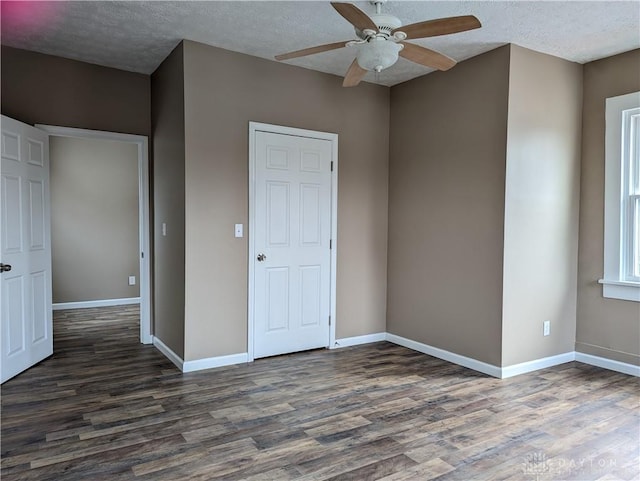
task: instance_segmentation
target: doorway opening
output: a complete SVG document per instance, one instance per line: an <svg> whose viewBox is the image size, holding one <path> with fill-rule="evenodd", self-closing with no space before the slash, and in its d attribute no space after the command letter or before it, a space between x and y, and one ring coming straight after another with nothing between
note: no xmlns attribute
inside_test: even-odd
<svg viewBox="0 0 640 481"><path fill-rule="evenodd" d="M52 165L56 162L55 153L74 152L74 162L82 162L82 153L93 152L96 156L104 147L107 158L110 151L122 156L119 167L93 163L94 171L84 179L65 179L64 189L91 191L92 187L96 191L108 192L112 189L114 195L101 201L99 195L94 199L98 203L109 204L101 214L92 219L89 205L84 213L84 233L92 231L90 223L94 225L94 235L82 240L92 261L83 266L74 261L74 249L69 245L61 245L61 261L66 266L76 264L78 275L76 279L72 268L65 269L64 276L56 278L56 273L54 268L54 310L61 309L108 306L140 303L140 342L146 344L152 343L151 326L150 228L148 139L144 136L44 125L35 126L48 133L53 146ZM100 245L112 245L124 242L123 235L127 244L133 242L122 255L102 256ZM109 225L113 220L110 215L119 215L136 204L134 212L126 214L122 233L110 232ZM68 209L63 216L71 221L74 209L80 218L83 206L62 195L57 200L67 203ZM54 238L70 241L74 232L56 224L54 214L52 226ZM96 287L94 291L81 283L82 277L96 281L102 276L107 277L107 270L112 276L117 275L117 282L103 283L102 290L98 282L88 282ZM76 291L79 301L56 301L56 291L65 299L65 289ZM119 187L118 177L123 184L128 184L128 189L119 196L117 192ZM121 205L126 196L130 196L128 207ZM52 202L52 208L61 207ZM116 173L108 168L119 169ZM103 296L96 292L107 292ZM105 157L104 164L109 160Z"/></svg>

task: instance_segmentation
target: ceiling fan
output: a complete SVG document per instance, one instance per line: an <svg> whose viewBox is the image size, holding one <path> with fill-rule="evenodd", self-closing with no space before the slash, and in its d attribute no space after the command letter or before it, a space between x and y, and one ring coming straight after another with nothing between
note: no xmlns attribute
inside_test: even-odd
<svg viewBox="0 0 640 481"><path fill-rule="evenodd" d="M400 56L416 63L439 70L448 70L456 64L455 60L440 53L415 44L405 42L405 40L445 35L480 28L481 22L473 15L450 17L425 21L403 26L401 21L395 16L382 13L382 6L387 0L377 0L369 2L376 6L376 14L369 16L353 4L338 2L330 2L334 9L355 27L355 32L358 39L321 45L278 55L274 59L281 61L355 45L358 50L355 58L348 70L344 79L343 86L350 87L358 85L368 71L379 72L395 63Z"/></svg>

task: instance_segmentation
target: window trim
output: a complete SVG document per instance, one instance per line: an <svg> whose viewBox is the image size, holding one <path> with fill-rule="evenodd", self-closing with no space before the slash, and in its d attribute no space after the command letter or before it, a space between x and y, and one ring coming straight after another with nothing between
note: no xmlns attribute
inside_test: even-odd
<svg viewBox="0 0 640 481"><path fill-rule="evenodd" d="M623 208L622 195L628 193L623 184L623 173L628 169L623 163L623 150L625 146L621 140L624 126L623 115L624 111L640 107L640 91L627 94L606 99L605 171L604 238L604 278L598 281L603 287L603 297L640 302L640 282L627 279L626 274L628 263L625 253L628 249L629 237L625 235L622 215L628 215L627 209Z"/></svg>

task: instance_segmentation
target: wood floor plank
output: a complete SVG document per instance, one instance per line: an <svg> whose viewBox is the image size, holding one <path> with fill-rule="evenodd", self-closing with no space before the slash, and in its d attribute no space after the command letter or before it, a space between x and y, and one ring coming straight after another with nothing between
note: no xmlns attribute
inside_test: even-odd
<svg viewBox="0 0 640 481"><path fill-rule="evenodd" d="M377 479L411 468L417 464L412 460L403 454L400 454L395 456L375 462L339 475L328 478L328 481L359 481L365 479Z"/></svg>
<svg viewBox="0 0 640 481"><path fill-rule="evenodd" d="M575 362L501 380L385 342L330 351L318 350L259 360L253 363L182 374L153 347L139 344L139 312L137 306L55 311L53 356L4 384L1 399L1 477L3 481L239 480L256 481L387 480L530 480L547 468L540 480L566 479L625 480L640 479L640 379Z"/></svg>
<svg viewBox="0 0 640 481"><path fill-rule="evenodd" d="M396 472L380 479L380 481L412 481L417 480L426 481L440 477L454 470L455 468L439 458L433 458L424 462Z"/></svg>

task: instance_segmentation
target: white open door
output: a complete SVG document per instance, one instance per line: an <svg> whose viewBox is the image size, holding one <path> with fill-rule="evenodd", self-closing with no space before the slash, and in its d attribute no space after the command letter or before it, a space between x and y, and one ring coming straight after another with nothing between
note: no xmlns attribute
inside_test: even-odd
<svg viewBox="0 0 640 481"><path fill-rule="evenodd" d="M254 321L253 352L255 358L330 346L332 213L332 165L334 144L331 140L272 132L256 131L252 142L255 149L253 157L254 188L252 209L254 230L250 233L254 284L251 288L253 296L252 316Z"/></svg>
<svg viewBox="0 0 640 481"><path fill-rule="evenodd" d="M48 135L40 130L2 115L0 124L1 130L0 203L0 259L2 272L0 276L0 319L1 383L9 379L53 354L50 224L49 159Z"/></svg>

